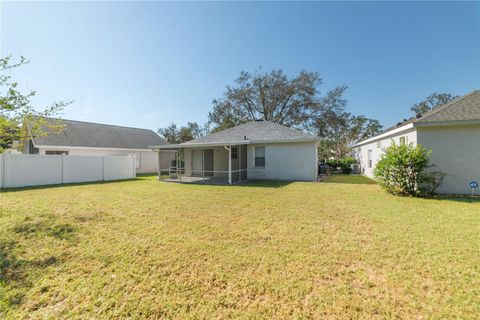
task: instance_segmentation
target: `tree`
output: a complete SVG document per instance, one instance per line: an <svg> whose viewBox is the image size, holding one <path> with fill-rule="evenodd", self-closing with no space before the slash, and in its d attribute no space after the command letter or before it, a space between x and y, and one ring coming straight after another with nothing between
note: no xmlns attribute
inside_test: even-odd
<svg viewBox="0 0 480 320"><path fill-rule="evenodd" d="M457 98L459 96L454 96L448 93L434 93L429 96L425 100L415 104L411 107L411 111L415 112L416 116L419 116L430 110L431 110L437 107L445 104Z"/></svg>
<svg viewBox="0 0 480 320"><path fill-rule="evenodd" d="M332 158L338 160L350 155L352 146L357 142L373 136L379 133L382 128L378 120L369 119L363 116L356 116L341 110L332 110L323 114L323 116L316 118L314 125L317 134L321 139L319 146L319 155L320 159L328 159Z"/></svg>
<svg viewBox="0 0 480 320"><path fill-rule="evenodd" d="M168 127L158 129L158 134L162 136L162 137L170 143L175 144L179 142L179 131L177 128L176 124L172 122Z"/></svg>
<svg viewBox="0 0 480 320"><path fill-rule="evenodd" d="M6 73L29 62L23 57L16 63L12 63L10 56L0 58L0 153L11 146L14 140L18 140L21 142L28 140L30 134L33 136L43 136L49 133L61 130L63 126L60 121L48 121L44 118L57 115L62 111L65 106L71 103L62 101L56 102L44 108L44 111L38 111L31 105L31 98L37 93L33 90L23 95L18 89L18 83L11 80L11 76Z"/></svg>
<svg viewBox="0 0 480 320"><path fill-rule="evenodd" d="M374 171L374 175L384 189L388 192L397 195L408 195L415 196L420 194L420 187L424 182L428 182L429 176L424 170L429 167L429 157L430 151L428 151L420 145L415 146L411 143L398 145L393 143L385 149L379 161L376 165Z"/></svg>
<svg viewBox="0 0 480 320"><path fill-rule="evenodd" d="M319 88L322 83L319 73L302 71L293 78L289 78L280 70L273 70L268 73L262 73L258 71L252 74L242 71L240 75L235 81L235 87L227 86L222 98L213 100L213 110L208 114L209 123L213 125L213 132L232 127L247 121L261 119L270 121L287 126L308 129L314 118L326 111L344 106L346 101L341 97L347 86L340 86L330 91L322 98L319 93Z"/></svg>
<svg viewBox="0 0 480 320"><path fill-rule="evenodd" d="M206 133L206 128L202 128L195 122L188 122L186 126L182 126L179 130L177 126L173 121L168 127L158 129L158 133L163 137L170 143L177 144L175 143L180 143L192 140L202 136Z"/></svg>

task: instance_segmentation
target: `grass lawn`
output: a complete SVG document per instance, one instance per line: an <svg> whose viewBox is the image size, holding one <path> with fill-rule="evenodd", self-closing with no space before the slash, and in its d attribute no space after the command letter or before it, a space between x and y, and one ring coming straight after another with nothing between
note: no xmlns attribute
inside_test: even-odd
<svg viewBox="0 0 480 320"><path fill-rule="evenodd" d="M327 183L267 183L242 186L203 186L158 182L152 177L142 177L137 180L111 183L32 189L4 192L0 196L0 318L86 318L282 318L463 318L478 318L480 312L480 200L402 198L386 194L375 184L359 183L359 177L334 177Z"/></svg>
<svg viewBox="0 0 480 320"><path fill-rule="evenodd" d="M332 174L334 175L327 176L324 182L331 183L337 183L356 184L375 184L377 183L373 180L361 175L354 175L336 174Z"/></svg>

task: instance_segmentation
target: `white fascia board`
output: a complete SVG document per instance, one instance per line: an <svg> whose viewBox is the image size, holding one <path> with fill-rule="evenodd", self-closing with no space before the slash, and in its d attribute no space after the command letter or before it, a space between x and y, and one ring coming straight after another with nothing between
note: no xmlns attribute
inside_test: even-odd
<svg viewBox="0 0 480 320"><path fill-rule="evenodd" d="M447 121L442 121L422 122L417 122L413 125L416 127L421 127L440 126L444 126L465 125L471 125L480 124L480 119L478 120L467 120Z"/></svg>
<svg viewBox="0 0 480 320"><path fill-rule="evenodd" d="M318 138L313 138L309 139L301 139L283 140L265 140L255 141L251 141L251 144L264 144L283 143L293 143L312 142L318 142L321 140Z"/></svg>
<svg viewBox="0 0 480 320"><path fill-rule="evenodd" d="M122 148L110 148L98 147L78 146L63 146L39 145L35 145L35 142L33 147L38 148L55 150L58 149L70 149L77 150L81 149L98 150L106 150L119 151L123 150L130 151L153 151L150 149L142 149Z"/></svg>
<svg viewBox="0 0 480 320"><path fill-rule="evenodd" d="M250 143L250 141L248 140L244 140L240 141L234 142L229 142L203 143L188 143L164 145L154 146L149 147L154 150L169 149L193 148L200 148L211 147L220 146L241 145L245 145Z"/></svg>
<svg viewBox="0 0 480 320"><path fill-rule="evenodd" d="M151 146L151 148L155 150L168 149L194 148L200 148L222 146L247 145L250 144L262 144L285 143L290 143L313 142L317 142L320 140L317 138L313 138L311 139L306 139L284 140L258 140L260 141L252 140L248 140L225 142L203 143L190 143L192 144L187 143L167 145Z"/></svg>
<svg viewBox="0 0 480 320"><path fill-rule="evenodd" d="M382 140L388 138L388 137L398 135L398 134L403 132L408 131L414 128L414 125L415 124L411 123L394 129L384 133L365 140L358 143L353 146L353 147L357 147L366 144L374 142L378 140Z"/></svg>

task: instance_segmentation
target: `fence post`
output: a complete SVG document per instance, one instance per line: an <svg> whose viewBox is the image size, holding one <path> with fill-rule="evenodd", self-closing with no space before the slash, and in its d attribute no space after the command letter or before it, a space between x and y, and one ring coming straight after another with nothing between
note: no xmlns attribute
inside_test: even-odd
<svg viewBox="0 0 480 320"><path fill-rule="evenodd" d="M105 156L102 156L102 180L105 181Z"/></svg>
<svg viewBox="0 0 480 320"><path fill-rule="evenodd" d="M131 178L136 178L136 158L134 155L132 158L132 170L133 168L132 174L133 172L133 177Z"/></svg>
<svg viewBox="0 0 480 320"><path fill-rule="evenodd" d="M3 188L4 186L4 174L5 176L4 165L5 159L4 154L0 154L0 188Z"/></svg>
<svg viewBox="0 0 480 320"><path fill-rule="evenodd" d="M64 156L62 153L61 158L62 156L61 161L61 183L64 184L65 182L65 172L64 174L65 169Z"/></svg>

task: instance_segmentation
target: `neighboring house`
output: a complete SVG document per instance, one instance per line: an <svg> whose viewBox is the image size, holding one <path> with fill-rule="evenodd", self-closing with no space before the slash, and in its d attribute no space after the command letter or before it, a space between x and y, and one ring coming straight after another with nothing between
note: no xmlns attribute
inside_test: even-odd
<svg viewBox="0 0 480 320"><path fill-rule="evenodd" d="M252 121L247 123L190 141L175 145L169 145L151 146L155 150L159 150L160 156L165 150L175 151L178 158L177 162L181 168L174 168L162 167L162 173L168 172L174 181L179 180L184 182L211 181L221 181L232 184L248 179L302 180L307 181L315 181L317 176L317 138L297 130L267 121Z"/></svg>
<svg viewBox="0 0 480 320"><path fill-rule="evenodd" d="M155 145L163 145L168 143L166 141L151 130L110 125L62 119L61 123L65 128L60 132L51 133L45 136L37 137L30 137L30 140L24 143L23 153L28 154L40 154L51 155L53 154L95 156L102 156L109 155L113 156L128 155L135 156L137 172L141 173L156 172L159 167L159 159L156 152L152 151L148 146ZM160 160L167 166L171 155L165 153Z"/></svg>
<svg viewBox="0 0 480 320"><path fill-rule="evenodd" d="M354 145L354 156L359 160L362 171L365 175L372 177L375 166L382 154L384 148L388 147L393 142L398 143L409 143L418 144L432 151L430 157L430 163L436 166L430 170L446 174L442 184L436 192L452 194L471 194L471 189L467 184L473 180L480 181L480 91L478 90L438 107L418 117L410 119L391 128L386 130L380 134ZM480 194L478 188L475 194Z"/></svg>

